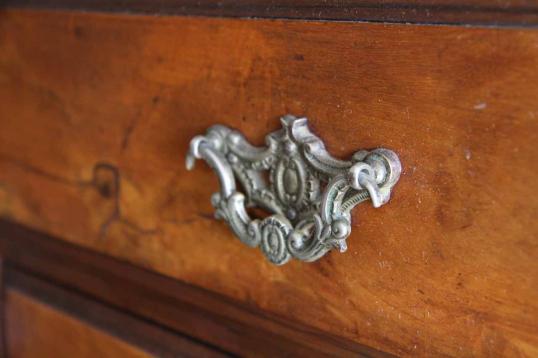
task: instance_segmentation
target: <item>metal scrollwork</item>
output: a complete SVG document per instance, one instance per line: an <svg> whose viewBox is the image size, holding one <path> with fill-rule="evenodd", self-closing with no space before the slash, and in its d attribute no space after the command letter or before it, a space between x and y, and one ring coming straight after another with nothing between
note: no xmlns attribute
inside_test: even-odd
<svg viewBox="0 0 538 358"><path fill-rule="evenodd" d="M388 149L362 150L355 153L349 161L336 159L327 152L322 141L309 130L306 119L288 115L281 118L283 128L266 135L266 147L256 147L249 144L242 134L225 126L217 125L209 128L205 136L198 136L192 139L186 165L189 170L193 168L195 159L204 159L220 178L221 191L212 195L212 204L216 210L215 216L226 221L239 239L250 247L259 247L271 263L281 265L293 258L309 262L315 261L334 247L343 253L347 248L346 240L351 231L351 210L358 204L369 199L376 208L388 202L392 188L398 180L401 172L401 164L396 154ZM247 212L248 207L259 207L271 213L267 218L252 218ZM242 191L237 190L237 182L241 185Z"/></svg>

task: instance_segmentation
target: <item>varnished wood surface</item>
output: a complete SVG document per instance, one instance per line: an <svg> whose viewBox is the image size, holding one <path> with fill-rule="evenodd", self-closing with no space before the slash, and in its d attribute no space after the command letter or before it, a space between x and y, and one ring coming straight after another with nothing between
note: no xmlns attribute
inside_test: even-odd
<svg viewBox="0 0 538 358"><path fill-rule="evenodd" d="M4 285L5 279L4 264L3 257L0 261L0 306L3 309L0 309L0 356L7 356L7 351L5 339L6 338L5 329L5 308L4 310L5 304L5 283ZM0 234L0 237L2 237L2 234Z"/></svg>
<svg viewBox="0 0 538 358"><path fill-rule="evenodd" d="M163 351L169 352L178 346L177 342L166 340L146 330L137 330L134 335L122 327L134 327L133 322L113 318L119 314L105 311L103 307L96 309L72 297L72 292L78 292L97 301L144 320L154 322L166 328L243 357L272 357L289 356L310 357L327 356L350 357L388 357L389 355L331 335L255 308L249 303L235 301L220 295L81 248L0 219L0 253L5 259L7 285L12 286L38 297L44 297L53 302L64 302L63 309L79 316L84 316L94 324L109 331L116 327L116 333L137 344L145 342L144 347L159 347L158 351L152 350L158 356L163 356ZM64 289L52 289L41 281L46 281ZM200 352L185 349L181 352L190 352L199 357ZM33 279L27 275L36 276L41 280Z"/></svg>
<svg viewBox="0 0 538 358"><path fill-rule="evenodd" d="M53 284L9 267L6 271L6 309L7 356L12 357L24 356L33 357L123 357L127 356L162 357L204 357L219 358L232 356L219 349L210 347L162 327L126 314L122 306L112 308L78 293Z"/></svg>
<svg viewBox="0 0 538 358"><path fill-rule="evenodd" d="M538 32L527 30L394 25L128 16L55 12L5 11L0 17L0 210L2 216L90 248L246 302L276 314L373 347L401 355L535 355L538 347L538 296L536 167L538 122ZM364 204L353 212L354 225L347 254L332 253L314 264L294 262L280 268L269 265L258 251L249 249L233 238L225 224L213 221L209 199L218 182L209 169L200 164L194 172L185 172L183 161L189 139L217 121L239 129L250 139L261 144L266 133L279 127L278 116L289 112L309 116L313 129L325 140L331 153L343 157L359 148L385 146L398 152L405 170L389 204L376 210Z"/></svg>
<svg viewBox="0 0 538 358"><path fill-rule="evenodd" d="M72 10L177 15L220 16L232 17L283 18L325 20L367 21L417 23L490 25L499 26L538 26L538 2L534 0L404 0L397 1L347 0L181 0L14 0L3 0L4 6L18 8L68 9Z"/></svg>
<svg viewBox="0 0 538 358"><path fill-rule="evenodd" d="M118 339L92 327L78 320L15 290L7 289L6 294L6 325L8 354L9 358L62 357L78 357L83 358L104 357L151 357L147 353Z"/></svg>
<svg viewBox="0 0 538 358"><path fill-rule="evenodd" d="M154 321L126 314L124 305L110 306L98 301L99 294L88 296L92 292L68 289L64 285L60 286L48 276L46 281L42 280L47 271L39 272L39 277L28 274L8 264L5 270L6 314L7 356L52 357L114 357L135 356L217 358L228 357L232 355L222 350L197 341L184 335L159 325ZM33 305L26 304L20 305L21 301L34 301ZM45 326L50 326L50 331L42 332ZM20 301L19 296L28 298Z"/></svg>

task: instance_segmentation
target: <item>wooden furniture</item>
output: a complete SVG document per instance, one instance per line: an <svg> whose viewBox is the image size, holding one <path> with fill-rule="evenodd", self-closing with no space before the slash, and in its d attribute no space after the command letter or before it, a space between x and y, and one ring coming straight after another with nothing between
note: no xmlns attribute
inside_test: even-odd
<svg viewBox="0 0 538 358"><path fill-rule="evenodd" d="M2 258L2 351L8 357L63 356L318 356L536 356L538 352L538 170L535 164L538 153L538 4L534 1L407 1L377 5L360 1L303 2L227 1L158 1L8 0L0 13L0 251ZM274 266L258 251L242 245L223 222L214 219L210 199L219 182L206 165L188 173L184 166L189 140L217 122L238 129L256 144L263 144L264 135L280 126L278 118L287 113L307 116L315 133L322 137L331 153L344 159L358 148L388 147L399 154L404 169L389 203L378 210L362 204L353 211L353 229L346 253L331 252L314 263L291 261L284 266Z"/></svg>

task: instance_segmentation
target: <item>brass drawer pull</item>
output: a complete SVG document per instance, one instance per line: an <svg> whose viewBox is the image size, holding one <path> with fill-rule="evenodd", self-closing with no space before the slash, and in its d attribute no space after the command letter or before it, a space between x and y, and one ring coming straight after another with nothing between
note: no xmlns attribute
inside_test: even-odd
<svg viewBox="0 0 538 358"><path fill-rule="evenodd" d="M186 162L187 169L193 169L195 159L204 159L217 173L221 186L220 192L213 194L211 201L216 210L215 216L226 221L240 240L251 247L259 246L270 262L279 265L286 263L292 257L309 262L315 261L333 248L338 248L343 253L347 248L346 240L351 231L351 220L350 211L358 204L370 198L374 207L378 207L388 202L392 188L398 180L401 172L401 164L396 154L388 149L362 150L355 153L349 161L336 160L326 151L323 142L308 129L307 118L297 118L288 114L281 119L283 128L266 136L266 147L255 147L248 143L241 133L221 125L211 126L205 136L197 136L192 139ZM246 207L259 207L273 214L265 218L251 218L246 211ZM236 178L242 186L244 193L236 189ZM263 175L264 171L269 171L269 181Z"/></svg>

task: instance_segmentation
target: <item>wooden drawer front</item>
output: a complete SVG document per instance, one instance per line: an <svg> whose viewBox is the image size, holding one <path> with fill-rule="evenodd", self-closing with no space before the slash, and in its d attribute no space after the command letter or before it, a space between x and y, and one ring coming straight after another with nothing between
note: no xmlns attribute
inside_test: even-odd
<svg viewBox="0 0 538 358"><path fill-rule="evenodd" d="M150 357L146 353L86 324L79 320L40 302L15 290L7 290L6 294L7 306L7 316L6 323L8 355L13 358L18 357L122 357Z"/></svg>
<svg viewBox="0 0 538 358"><path fill-rule="evenodd" d="M4 307L5 352L9 358L30 357L149 357L155 356L178 357L224 357L229 355L206 346L147 322L140 320L95 301L10 268L7 272L7 284L4 291Z"/></svg>
<svg viewBox="0 0 538 358"><path fill-rule="evenodd" d="M62 238L167 275L242 300L285 317L385 351L410 355L536 354L538 347L538 296L536 167L538 122L538 32L533 30L314 22L108 15L104 14L12 10L0 14L0 211L2 216ZM216 122L238 128L251 140L261 145L265 134L279 127L278 117L287 113L309 116L311 126L336 156L349 156L356 148L388 147L399 154L405 169L389 204L376 211L366 204L353 211L353 230L347 254L334 252L312 265L294 261L281 268L268 264L259 251L247 248L234 238L225 224L214 220L209 198L219 185L211 170L202 164L193 172L185 171L184 160L189 140Z"/></svg>
<svg viewBox="0 0 538 358"><path fill-rule="evenodd" d="M7 310L7 347L10 357L135 357L149 357L149 355L80 321L16 291L8 290L6 294L8 303Z"/></svg>

